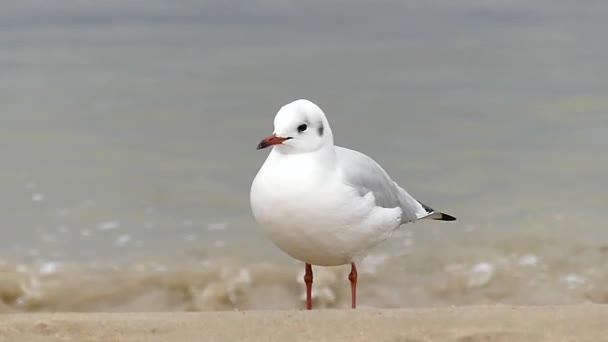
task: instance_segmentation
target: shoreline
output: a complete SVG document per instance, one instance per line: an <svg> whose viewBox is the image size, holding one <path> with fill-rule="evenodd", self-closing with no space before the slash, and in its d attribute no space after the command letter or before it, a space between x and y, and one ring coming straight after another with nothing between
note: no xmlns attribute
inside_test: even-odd
<svg viewBox="0 0 608 342"><path fill-rule="evenodd" d="M296 341L319 340L342 341L599 341L608 335L608 305L583 304L559 306L509 306L505 305L415 309L378 309L291 311L224 311L202 312L80 313L26 313L2 314L0 321L0 341L126 341L234 341L238 340L257 341Z"/></svg>

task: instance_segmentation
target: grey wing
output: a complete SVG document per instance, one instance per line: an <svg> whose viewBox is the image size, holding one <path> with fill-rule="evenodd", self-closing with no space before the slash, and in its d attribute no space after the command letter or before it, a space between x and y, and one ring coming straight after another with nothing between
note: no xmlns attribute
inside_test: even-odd
<svg viewBox="0 0 608 342"><path fill-rule="evenodd" d="M379 164L369 157L359 152L341 147L336 147L336 154L345 179L348 185L352 186L358 191L359 195L364 196L370 192L374 195L376 205L385 208L393 208L400 207L402 211L401 223L411 222L424 217L432 213L432 209L427 211L427 208L416 200L390 178L390 177Z"/></svg>

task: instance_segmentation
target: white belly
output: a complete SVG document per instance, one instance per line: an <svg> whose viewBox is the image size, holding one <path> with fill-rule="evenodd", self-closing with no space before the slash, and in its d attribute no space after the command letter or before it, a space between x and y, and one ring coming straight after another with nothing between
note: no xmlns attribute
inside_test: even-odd
<svg viewBox="0 0 608 342"><path fill-rule="evenodd" d="M275 174L271 176L258 174L252 185L251 194L251 203L254 216L270 240L286 253L297 259L314 265L329 266L347 264L387 237L400 223L401 208L388 209L376 207L373 203L373 196L359 197L349 188L338 182L326 182L322 184L307 184L305 180L283 179Z"/></svg>

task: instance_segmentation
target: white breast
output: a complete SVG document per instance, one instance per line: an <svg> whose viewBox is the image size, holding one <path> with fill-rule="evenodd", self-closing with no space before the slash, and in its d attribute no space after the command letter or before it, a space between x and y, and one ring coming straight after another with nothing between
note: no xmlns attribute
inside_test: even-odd
<svg viewBox="0 0 608 342"><path fill-rule="evenodd" d="M292 257L311 264L327 266L350 263L354 258L382 240L399 225L401 212L400 208L389 209L376 207L371 193L364 197L360 197L355 190L343 184L338 175L331 168L319 169L320 163L312 163L304 156L276 161L271 155L255 177L251 190L251 205L254 216L270 240Z"/></svg>

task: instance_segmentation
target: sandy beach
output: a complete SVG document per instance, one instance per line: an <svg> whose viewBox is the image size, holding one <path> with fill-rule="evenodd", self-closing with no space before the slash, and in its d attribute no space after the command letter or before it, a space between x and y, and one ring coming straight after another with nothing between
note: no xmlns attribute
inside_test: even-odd
<svg viewBox="0 0 608 342"><path fill-rule="evenodd" d="M74 313L6 314L0 321L0 341L36 341L245 341L462 341L602 341L608 333L608 306L598 305L569 306L518 307L512 306L476 306L410 310L406 309L392 310L361 309L354 311L348 310L290 311L245 311L186 313Z"/></svg>

